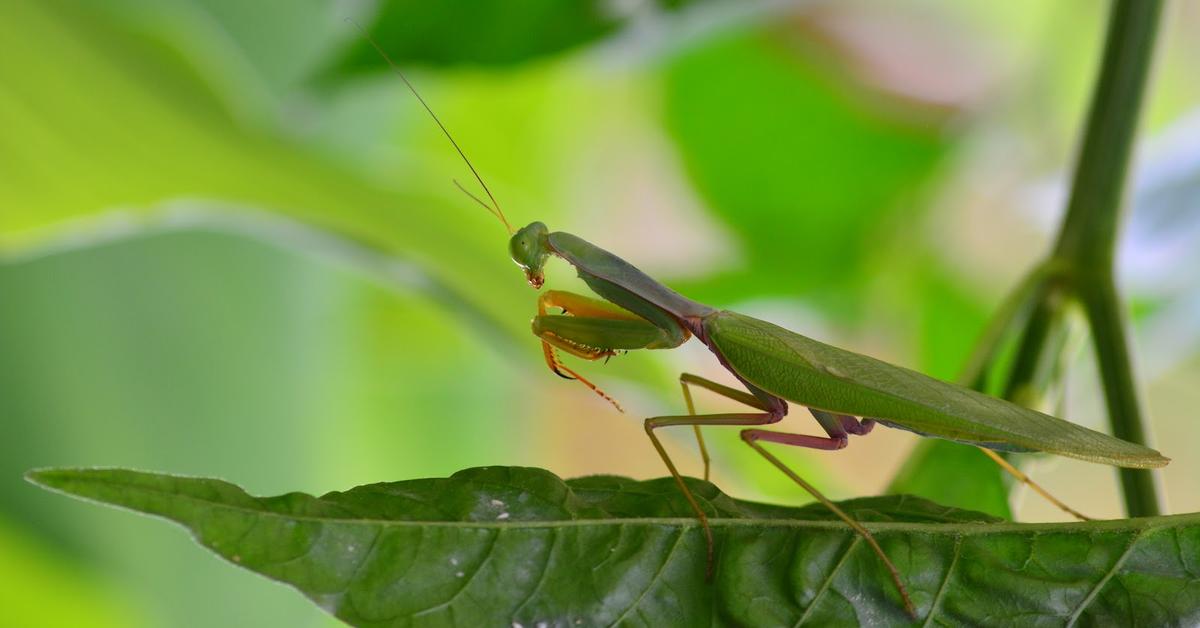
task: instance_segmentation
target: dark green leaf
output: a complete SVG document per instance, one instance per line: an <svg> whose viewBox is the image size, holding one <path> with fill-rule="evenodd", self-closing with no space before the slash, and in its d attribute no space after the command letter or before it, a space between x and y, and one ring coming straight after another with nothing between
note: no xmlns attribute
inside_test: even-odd
<svg viewBox="0 0 1200 628"><path fill-rule="evenodd" d="M1008 491L1000 467L976 447L941 439L927 438L920 441L896 475L888 488L889 492L910 494L963 508L969 508L1007 519L1012 516L1008 501Z"/></svg>
<svg viewBox="0 0 1200 628"><path fill-rule="evenodd" d="M434 3L417 0L386 0L368 31L383 47L394 60L439 65L463 64L505 66L560 52L598 40L618 30L628 18L616 3L603 0L581 0L570 2L558 0L476 0L465 2ZM386 63L370 43L358 38L334 68L337 73L349 74L386 69ZM657 4L664 9L675 9L692 2L688 0L660 0Z"/></svg>
<svg viewBox="0 0 1200 628"><path fill-rule="evenodd" d="M566 481L537 469L496 467L467 470L446 478L369 485L317 498L300 493L258 499L227 482L115 470L47 470L31 472L28 479L50 489L171 519L191 529L200 543L241 566L295 587L337 617L356 625L681 625L910 624L879 561L848 528L811 508L767 506L732 499L705 482L691 481L710 513L717 540L717 567L713 583L704 582L704 537L669 478L641 482L609 476ZM864 519L903 574L922 620L954 625L972 623L1194 624L1200 617L1200 514L1080 524L1000 524L985 515L944 509L909 496L847 501L848 509Z"/></svg>

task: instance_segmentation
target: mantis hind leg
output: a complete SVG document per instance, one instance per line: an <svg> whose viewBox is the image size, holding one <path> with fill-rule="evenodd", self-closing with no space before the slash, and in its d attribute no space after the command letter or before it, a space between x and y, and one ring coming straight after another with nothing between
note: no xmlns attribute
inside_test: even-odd
<svg viewBox="0 0 1200 628"><path fill-rule="evenodd" d="M875 420L867 418L860 420L852 416L846 415L838 415L846 431L851 434L861 436L865 435L871 432L876 424Z"/></svg>
<svg viewBox="0 0 1200 628"><path fill-rule="evenodd" d="M749 392L732 388L685 372L680 378L691 414L686 416L663 416L646 419L645 424L647 435L701 523L708 544L707 577L712 578L714 543L707 516L685 482L654 431L661 427L691 425L695 428L705 425L729 425L750 426L772 424L782 419L786 412L786 405L776 398L765 399ZM758 429L742 430L742 439L843 520L870 545L888 570L909 614L915 617L915 610L898 571L868 530L843 511L807 482L758 444L758 439L792 445L831 450L844 448L847 442L847 431L844 416L815 411L814 415L831 436L825 437L781 433ZM722 396L760 410L760 413L738 413L694 415L688 385L696 385Z"/></svg>
<svg viewBox="0 0 1200 628"><path fill-rule="evenodd" d="M817 488L805 480L779 459L764 448L758 441L764 441L795 446L822 449L840 449L846 446L847 440L844 434L839 437L823 437L777 432L755 429L746 429L741 432L742 440L851 527L862 539L866 541L887 569L909 615L915 618L916 612L910 597L897 569L871 533L863 526L820 492Z"/></svg>
<svg viewBox="0 0 1200 628"><path fill-rule="evenodd" d="M1018 469L997 453L984 447L977 447L1005 471L1011 475L1019 482L1025 484L1059 509L1081 521L1091 521L1091 518L1071 508L1055 497L1039 484L1027 475Z"/></svg>
<svg viewBox="0 0 1200 628"><path fill-rule="evenodd" d="M860 422L852 416L830 413L810 408L810 412L827 433L827 437L790 433L777 432L759 429L746 429L741 432L741 439L846 523L867 542L888 570L909 614L915 617L915 610L897 569L870 532L825 496L814 486L805 480L762 446L759 441L824 450L838 450L847 446L849 433L861 435L870 431L874 423L869 418Z"/></svg>

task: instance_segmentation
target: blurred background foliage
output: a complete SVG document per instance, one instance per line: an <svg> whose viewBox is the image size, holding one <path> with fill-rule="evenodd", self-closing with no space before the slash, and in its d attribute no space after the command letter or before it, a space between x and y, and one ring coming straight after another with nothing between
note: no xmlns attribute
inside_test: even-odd
<svg viewBox="0 0 1200 628"><path fill-rule="evenodd" d="M701 348L633 355L582 368L630 409L620 416L591 393L547 374L528 326L536 298L506 257L503 230L450 183L469 176L435 126L344 18L361 21L400 62L476 163L516 224L538 219L607 247L695 299L761 316L823 340L951 379L1004 294L1050 244L1097 59L1105 6L1094 2L735 2L728 0L377 2L186 0L14 0L0 5L0 604L14 625L328 625L302 596L220 563L165 526L67 502L23 484L20 473L37 466L111 465L223 477L260 493L321 492L375 481L444 475L469 465L541 465L563 476L607 472L650 478L664 473L641 431L640 417L681 410L675 378L681 370L724 376ZM1200 402L1200 85L1192 79L1200 54L1198 7L1178 2L1166 17L1120 260L1124 287L1134 301L1139 362L1158 441L1174 462L1165 472L1169 505L1176 512L1200 510L1200 468L1189 414ZM837 497L878 493L887 487L917 439L906 433L881 429L841 453L782 452ZM794 503L805 499L726 433L710 429L717 483L743 497ZM1035 475L1074 506L1097 517L1121 516L1112 469L1046 458L1032 465ZM1063 515L1019 492L1007 501L995 474L964 451L960 471L980 488L939 499L1034 521ZM1066 416L1103 430L1103 404L1084 353L1067 379ZM684 466L700 471L686 432L671 440ZM578 289L567 266L551 264L552 287ZM798 411L791 427L813 430Z"/></svg>

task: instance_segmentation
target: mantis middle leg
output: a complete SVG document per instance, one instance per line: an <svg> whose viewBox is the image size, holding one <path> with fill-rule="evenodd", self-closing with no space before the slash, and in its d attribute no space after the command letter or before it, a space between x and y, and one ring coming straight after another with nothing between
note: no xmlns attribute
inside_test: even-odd
<svg viewBox="0 0 1200 628"><path fill-rule="evenodd" d="M750 406L768 411L768 407L752 394L719 384L689 373L683 373L680 377L680 383L689 415L696 415L690 386L695 385ZM873 429L876 421L869 419L860 420L848 415L833 415L819 411L811 411L824 426L826 420L837 421L841 427L831 423L827 429L833 438L844 440L845 434L865 435ZM711 460L704 441L699 424L694 424L694 428L702 459L704 472L703 478L706 482L710 479ZM821 449L836 449L843 445L838 446L818 437L812 446Z"/></svg>

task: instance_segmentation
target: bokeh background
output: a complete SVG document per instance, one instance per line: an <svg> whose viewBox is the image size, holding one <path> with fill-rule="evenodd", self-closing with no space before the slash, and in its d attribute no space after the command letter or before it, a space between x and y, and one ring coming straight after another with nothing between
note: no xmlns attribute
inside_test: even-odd
<svg viewBox="0 0 1200 628"><path fill-rule="evenodd" d="M344 18L361 20L396 58L468 152L516 224L539 219L610 249L694 299L769 319L811 336L952 379L995 306L1050 245L1098 59L1105 2L741 2L730 0L375 2L192 0L0 1L0 609L13 626L324 626L333 623L299 594L218 561L170 525L49 495L21 481L23 471L40 466L112 465L225 478L255 493L324 492L370 482L446 475L471 465L533 465L567 477L593 473L654 477L665 473L640 428L642 416L682 411L676 378L680 370L725 377L701 347L633 354L579 367L627 407L621 416L588 390L548 374L528 325L536 297L506 256L506 236L497 222L452 186L470 176L432 122ZM1174 461L1163 475L1174 512L1200 510L1200 434L1193 427L1200 396L1200 91L1200 6L1175 2L1166 16L1131 188L1119 270L1135 316L1138 368L1159 445ZM883 492L918 439L882 428L839 453L782 452L836 498ZM796 503L807 499L739 444L735 430L709 430L716 482L738 497ZM1122 515L1111 468L1039 458L1026 467L1074 506L1098 517ZM1064 413L1075 421L1105 429L1086 341L1073 357ZM1062 514L1018 491L1011 505L1018 520L1059 520ZM700 473L687 430L667 440L685 470ZM570 267L554 261L548 269L550 287L578 289ZM816 425L795 411L786 426L812 432Z"/></svg>

